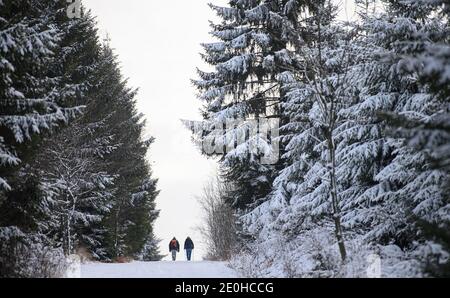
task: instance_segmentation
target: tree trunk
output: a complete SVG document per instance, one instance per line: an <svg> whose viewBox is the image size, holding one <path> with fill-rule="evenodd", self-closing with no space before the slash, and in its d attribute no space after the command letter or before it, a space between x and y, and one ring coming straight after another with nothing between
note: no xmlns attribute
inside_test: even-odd
<svg viewBox="0 0 450 298"><path fill-rule="evenodd" d="M333 217L335 225L335 232L342 261L345 261L347 255L344 241L341 222L341 218L340 209L338 203L337 187L336 176L336 170L335 147L334 142L331 131L328 136L328 143L330 158L330 167L329 171L330 175L331 191Z"/></svg>

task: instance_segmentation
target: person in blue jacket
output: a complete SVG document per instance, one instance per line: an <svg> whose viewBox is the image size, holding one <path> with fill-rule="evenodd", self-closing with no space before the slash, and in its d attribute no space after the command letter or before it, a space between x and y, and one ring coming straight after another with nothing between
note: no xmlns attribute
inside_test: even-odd
<svg viewBox="0 0 450 298"><path fill-rule="evenodd" d="M193 248L194 250L194 244L191 238L188 236L185 241L184 246L184 248L186 251L187 260L189 261L191 260L192 252Z"/></svg>

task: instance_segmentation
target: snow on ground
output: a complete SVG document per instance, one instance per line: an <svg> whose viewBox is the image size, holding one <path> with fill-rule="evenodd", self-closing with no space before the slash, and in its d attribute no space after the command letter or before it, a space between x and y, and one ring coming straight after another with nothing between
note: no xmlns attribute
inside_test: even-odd
<svg viewBox="0 0 450 298"><path fill-rule="evenodd" d="M237 277L237 273L223 262L201 261L188 262L186 261L161 261L159 262L136 262L116 264L98 263L89 263L81 265L81 277L84 278L232 278Z"/></svg>

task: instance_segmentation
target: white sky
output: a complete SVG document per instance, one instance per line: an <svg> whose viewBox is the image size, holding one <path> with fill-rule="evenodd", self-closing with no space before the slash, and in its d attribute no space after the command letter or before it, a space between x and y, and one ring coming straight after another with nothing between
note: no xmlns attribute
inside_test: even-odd
<svg viewBox="0 0 450 298"><path fill-rule="evenodd" d="M156 234L161 240L161 253L167 253L169 240L175 235L182 243L189 234L197 246L195 254L196 260L205 253L196 227L201 223L199 205L195 198L201 191L204 184L215 171L215 162L202 157L191 141L189 132L181 125L179 119L199 119L200 102L195 98L195 91L190 82L190 78L196 78L195 69L204 65L199 56L201 50L200 43L210 41L208 21L215 19L215 14L206 4L210 2L220 5L226 4L227 0L129 0L125 1L97 0L83 0L84 5L91 10L97 18L100 36L104 37L108 34L122 67L122 74L129 79L129 86L141 88L138 97L138 110L146 115L150 134L155 137L156 141L151 148L149 156L154 172L154 177L159 179L158 188L162 191L157 199L157 208L162 210L155 226ZM342 6L346 8L353 0L342 0ZM341 18L345 13L345 9L341 13Z"/></svg>

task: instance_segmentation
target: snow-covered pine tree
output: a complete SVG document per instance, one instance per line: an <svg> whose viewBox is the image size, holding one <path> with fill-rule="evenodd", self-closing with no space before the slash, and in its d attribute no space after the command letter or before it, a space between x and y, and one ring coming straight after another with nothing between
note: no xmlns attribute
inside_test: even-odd
<svg viewBox="0 0 450 298"><path fill-rule="evenodd" d="M59 63L56 53L61 37L60 29L53 20L55 12L55 1L16 1L4 0L0 4L0 114L0 203L3 214L0 224L3 237L1 243L5 252L15 251L10 245L22 252L16 255L2 254L2 264L9 268L4 274L14 276L29 276L34 271L37 277L46 274L33 270L44 265L30 260L39 260L39 253L48 253L50 259L52 247L45 235L36 234L40 226L48 216L42 208L40 197L39 180L29 175L32 169L30 165L36 152L40 148L42 137L56 128L66 124L80 112L81 107L61 96L63 89L57 84L58 76L51 69ZM24 243L35 243L30 246ZM12 235L13 230L18 234ZM46 247L48 251L41 250Z"/></svg>
<svg viewBox="0 0 450 298"><path fill-rule="evenodd" d="M143 249L145 244L150 242L153 229L153 224L159 213L155 208L155 199L158 193L156 186L157 180L152 178L151 168L146 159L147 153L154 138L144 139L145 121L142 114L136 112L136 96L137 90L133 90L127 87L127 81L123 79L115 55L107 43L103 45L99 70L101 74L97 79L99 83L96 95L97 100L108 100L108 105L99 105L99 107L108 107L112 112L105 122L105 127L112 137L113 150L104 156L105 170L115 176L112 205L109 214L104 218L103 225L108 230L104 245L107 251L109 258L113 260L119 257L127 257L138 258Z"/></svg>
<svg viewBox="0 0 450 298"><path fill-rule="evenodd" d="M269 275L292 274L316 276L342 274L350 267L352 276L366 273L360 260L373 252L379 253L383 260L382 274L389 276L415 276L423 274L423 265L431 265L434 274L443 274L448 266L448 233L443 232L448 222L448 198L445 194L445 186L448 181L448 107L448 79L446 73L448 62L448 14L448 6L439 1L386 1L384 9L370 1L357 1L361 4L361 21L350 26L322 26L322 31L324 67L317 67L314 63L282 75L286 92L285 110L291 119L283 128L283 136L287 141L285 157L286 165L275 180L274 189L265 202L245 216L250 233L259 236L251 266L256 266L258 274ZM350 245L349 265L333 267L338 264L329 240L334 228L330 224L330 184L327 153L323 127L330 113L328 104L318 105L317 94L326 96L327 104L336 99L336 125L332 134L336 158L336 187L346 240ZM310 57L318 57L317 41L312 43L310 51L297 47L299 59L321 61ZM294 243L295 251L290 258L282 257L285 252L291 254L291 249L276 245L280 242ZM349 59L337 59L344 49ZM346 73L339 85L338 73ZM271 265L267 265L267 259L278 260ZM340 67L342 61L349 61L345 68ZM309 28L318 31L313 22ZM431 235L432 241L425 241Z"/></svg>
<svg viewBox="0 0 450 298"><path fill-rule="evenodd" d="M349 72L346 79L348 87L345 95L352 100L340 107L338 114L341 124L336 129L337 182L343 218L342 223L351 232L348 238L364 243L377 246L379 253L384 254L384 245L395 244L404 254L400 256L389 253L384 257L405 259L411 267L405 271L399 267L385 268L385 274L399 276L420 274L414 260L426 249L417 244L424 240L412 219L416 217L442 223L446 221L437 214L448 214L447 204L442 199L442 174L430 168L423 154L414 151L408 146L404 136L391 134L393 127L380 114L398 114L397 119L408 120L426 119L442 110L443 104L429 93L426 85L418 84L418 74L402 71L405 57L415 56L414 51L423 43L433 42L442 35L442 23L432 19L430 10L423 6L416 6L399 1L390 1L385 12L366 15L361 26L355 28L363 34L353 41L351 50L355 57L350 65ZM316 206L318 196L314 197L306 206ZM437 247L427 246L431 250L436 254Z"/></svg>
<svg viewBox="0 0 450 298"><path fill-rule="evenodd" d="M52 21L59 30L60 41L54 51L57 63L50 66L50 70L55 78L54 81L61 91L55 95L61 101L74 103L85 106L83 115L79 117L68 126L59 129L54 133L52 138L45 138L38 155L32 165L36 176L40 181L40 186L43 192L42 205L46 208L50 218L45 224L42 233L53 236L54 246L63 247L66 255L74 253L77 248L84 246L97 258L104 254L100 244L98 232L102 230L95 225L103 219L101 215L106 213L108 208L110 192L108 188L112 181L112 176L104 172L100 153L107 150L100 140L110 138L97 132L102 129L105 115L99 111L93 111L94 102L95 70L98 65L99 53L100 48L98 43L94 20L89 13L82 12L81 18L68 18L66 12L66 3L60 2L54 2L52 9Z"/></svg>
<svg viewBox="0 0 450 298"><path fill-rule="evenodd" d="M297 41L293 38L298 17L305 5L300 1L283 1L231 0L226 8L210 5L222 22L211 25L212 29L211 35L219 41L202 44L205 52L202 56L204 61L215 68L212 72L197 71L200 79L192 81L199 92L199 98L205 104L202 111L204 132L198 138L201 143L209 142L218 150L204 154L221 155L221 175L236 186L230 192L228 201L234 208L243 210L263 200L271 190L271 185L279 165L265 165L260 162L261 152L251 151L252 143L263 142L258 135L252 135L250 124L251 120L278 118L282 122L287 120L281 107L283 96L277 76L291 67L293 61L289 47ZM225 127L226 121L235 120L239 123L226 128L222 134L216 136L212 129ZM225 148L235 147L236 136L245 136L245 141L227 152Z"/></svg>
<svg viewBox="0 0 450 298"><path fill-rule="evenodd" d="M450 224L450 198L449 194L450 170L449 162L450 134L450 78L448 74L450 67L450 26L449 22L450 8L447 1L416 1L402 3L390 3L391 7L409 28L406 38L400 39L398 54L393 60L398 74L413 81L417 86L415 92L401 111L384 114L398 133L397 137L403 141L393 162L393 167L387 169L390 174L409 173L401 179L395 194L406 202L408 212L405 219L410 225L410 235L407 249L413 251L416 258L420 260L425 273L437 276L448 276L450 269L449 255L450 251L450 235L448 231Z"/></svg>
<svg viewBox="0 0 450 298"><path fill-rule="evenodd" d="M45 223L44 233L52 236L56 246L63 247L65 254L69 255L75 253L76 249L85 246L97 260L105 255L100 241L101 229L97 226L108 212L112 195L108 188L112 185L113 178L105 172L101 172L99 165L101 161L97 160L95 156L86 152L86 148L80 147L80 139L88 128L75 124L64 130L64 134L60 134L52 139L53 144L46 145L42 155L38 157L40 164L46 170L40 170L41 187L45 195L44 201L48 204L48 210L52 219Z"/></svg>
<svg viewBox="0 0 450 298"><path fill-rule="evenodd" d="M395 256L409 262L410 268L404 271L400 268L386 268L386 274L401 276L421 274L414 258L424 258L423 254L426 249L419 244L423 239L418 228L413 223L416 216L422 219L444 222L438 215L448 213L446 203L442 201L443 174L430 168L424 153L413 150L408 144L406 135L391 133L395 128L382 115L391 115L405 124L411 121L423 121L442 110L443 104L429 92L429 87L419 83L419 76L415 73L402 70L406 57L415 56L415 50L443 35L441 22L430 19L431 11L425 6L398 1L390 1L386 6L387 11L366 16L361 26L363 34L355 41L359 54L365 58L351 70L356 74L354 103L341 111L340 116L349 119L338 130L338 154L344 167L338 171L340 175L342 195L343 224L364 242L375 246L382 255L385 247L394 243L395 250L404 252L402 256ZM387 258L394 257L389 252Z"/></svg>
<svg viewBox="0 0 450 298"><path fill-rule="evenodd" d="M21 152L28 151L27 145L32 139L34 135L41 134L50 129L68 122L80 108L63 108L65 103L57 96L60 90L54 84L54 78L50 72L49 65L54 64L55 57L53 52L59 40L59 30L51 20L52 1L18 1L6 0L1 3L0 25L1 47L1 68L0 95L1 99L0 118L0 147L1 153L0 184L1 190L11 190L5 178L12 175L14 166L18 165L21 159L27 161L27 156L21 156Z"/></svg>
<svg viewBox="0 0 450 298"><path fill-rule="evenodd" d="M403 56L411 54L411 44L417 45L428 38L421 34L429 31L437 24L422 22L427 19L424 14L427 9L423 7L414 7L405 2L391 1L387 6L387 11L367 19L364 24L367 35L368 42L377 47L376 56L372 58L374 62L373 74L366 82L366 94L362 93L360 102L346 111L353 114L354 118L363 116L373 124L380 123L383 119L377 114L384 113L395 113L407 119L424 119L430 116L438 105L428 92L426 87L417 83L417 77L402 71L399 66ZM405 193L400 190L407 186L413 187L411 183L420 177L414 168L423 166L423 158L411 151L406 145L404 137L388 133L393 129L383 122L381 136L378 142L382 142L381 151L388 162L383 163L373 176L373 187L369 187L354 203L360 206L347 216L350 221L361 223L370 229L366 235L367 239L384 244L394 243L406 250L411 248L412 243L416 238L413 225L409 224L411 219L410 213L421 200L417 197L416 203L411 200L411 196L422 196L427 190L411 189ZM429 180L431 188L435 187L435 182ZM420 182L415 186L426 186ZM437 199L432 195L430 199Z"/></svg>
<svg viewBox="0 0 450 298"><path fill-rule="evenodd" d="M158 216L159 211L155 209L155 199L158 193L156 189L156 180L151 178L151 171L145 157L152 140L142 140L142 134L146 122L141 122L142 116L137 114L132 115L125 113L120 116L127 116L126 120L116 122L117 126L115 127L117 140L121 141L120 146L108 157L110 161L109 167L116 169L116 174L115 185L117 189L114 194L114 198L111 211L105 222L108 229L108 240L107 245L110 257L114 259L120 257L138 257L144 248L145 243L150 241L149 236L152 232L153 223ZM122 101L122 104L129 104L134 106L133 102Z"/></svg>
<svg viewBox="0 0 450 298"><path fill-rule="evenodd" d="M281 88L285 95L285 100L281 104L285 114L289 121L280 127L280 131L282 142L285 146L283 155L284 165L274 182L272 191L268 200L245 216L244 223L249 232L254 235L259 235L260 239L269 239L278 231L291 236L297 235L300 231L296 229L300 226L286 221L282 223L276 221L278 217L283 218L292 212L290 201L298 186L312 163L306 159L313 158L313 147L316 143L315 132L308 119L308 115L313 103L312 92L303 76L298 76L298 72L302 69L307 69L305 62L298 59L299 55L295 55L298 65L292 69L282 72L278 78ZM307 10L304 15L303 20L302 35L295 38L303 41L305 46L314 41L311 24L311 11Z"/></svg>
<svg viewBox="0 0 450 298"><path fill-rule="evenodd" d="M136 259L140 258L141 256L147 259L152 258L152 261L159 261L161 258L157 248L158 241L155 237L153 231L153 224L159 215L159 210L156 209L155 198L159 192L156 188L157 180L151 178L151 172L145 158L145 153L148 147L142 146L143 154L140 160L143 166L135 168L138 172L135 176L148 177L143 179L138 189L138 191L132 194L132 208L128 211L123 213L126 215L127 220L133 223L127 230L125 241L127 244L126 255L131 256ZM150 145L151 141L147 144Z"/></svg>
<svg viewBox="0 0 450 298"><path fill-rule="evenodd" d="M151 239L149 238L153 230L153 224L158 216L159 211L155 209L155 199L158 193L156 189L156 180L151 178L151 173L150 168L145 158L149 146L152 141L142 139L143 122L139 124L133 121L140 121L141 116L134 115L138 117L128 119L125 123L123 122L118 126L119 132L120 140L127 141L111 154L111 159L115 160L111 167L118 167L117 176L115 183L117 190L114 195L113 205L110 213L106 220L106 225L108 228L109 241L107 245L111 258L126 257L138 258L145 246Z"/></svg>
<svg viewBox="0 0 450 298"><path fill-rule="evenodd" d="M160 261L163 257L164 259L165 255L162 255L159 249L159 244L161 240L156 238L156 236L152 233L150 234L149 234L144 246L138 258L143 261Z"/></svg>
<svg viewBox="0 0 450 298"><path fill-rule="evenodd" d="M340 202L342 189L338 183L344 166L339 162L338 128L345 123L345 119L338 117L338 112L350 103L352 86L349 70L355 59L353 49L349 46L351 34L343 25L333 23L337 8L327 2L316 2L315 6L311 7L306 21L308 34L304 34L303 42L296 47L296 58L300 67L284 73L280 78L286 91L286 101L283 105L290 118L290 122L281 127L287 145L285 155L286 165L275 181L273 190L268 201L246 216L250 230L259 231L261 240L275 237L277 233L292 240L317 228L317 234L326 231L331 235L335 234L342 260L346 259L346 251L342 234Z"/></svg>
<svg viewBox="0 0 450 298"><path fill-rule="evenodd" d="M44 165L40 174L42 178L42 188L47 190L47 200L52 201L52 214L58 214L54 219L54 226L47 231L57 239L56 245L62 245L66 254L70 254L82 246L97 259L107 259L106 252L103 246L106 230L101 225L104 216L108 213L111 203L113 189L112 185L114 174L106 172L106 168L104 164L104 156L113 150L112 137L106 126L106 121L113 112L107 103L107 99L97 97L97 92L101 70L100 65L100 54L101 48L98 41L94 18L89 13L82 10L80 18L66 18L66 3L60 3L55 14L55 22L60 26L63 33L57 54L61 63L54 68L54 72L60 74L60 79L58 83L64 86L64 91L61 95L71 101L85 106L82 116L69 126L57 132L56 136L47 142L42 151L39 162Z"/></svg>

